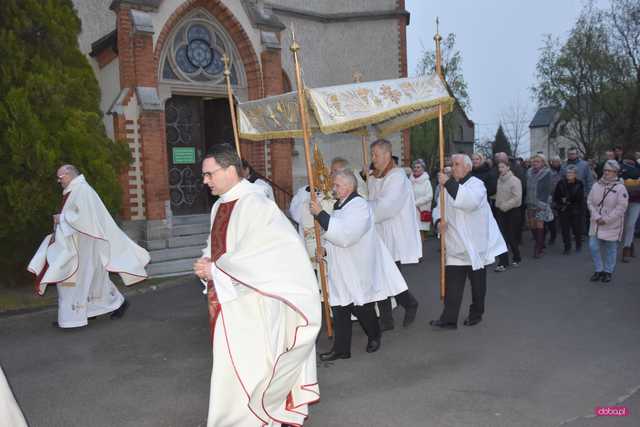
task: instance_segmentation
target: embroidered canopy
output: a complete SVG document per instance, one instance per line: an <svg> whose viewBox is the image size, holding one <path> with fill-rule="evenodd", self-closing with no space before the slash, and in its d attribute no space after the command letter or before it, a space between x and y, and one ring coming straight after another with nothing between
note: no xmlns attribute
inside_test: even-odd
<svg viewBox="0 0 640 427"><path fill-rule="evenodd" d="M427 76L350 84L306 89L309 116L309 125L312 132L320 132L326 134L345 132L359 133L368 132L366 127L371 126L380 137L411 127L436 117L439 105L443 105L443 114L451 111L454 100L449 94L443 82L435 73ZM302 137L302 127L300 122L296 91L238 104L237 111L240 138L257 141L266 139Z"/></svg>

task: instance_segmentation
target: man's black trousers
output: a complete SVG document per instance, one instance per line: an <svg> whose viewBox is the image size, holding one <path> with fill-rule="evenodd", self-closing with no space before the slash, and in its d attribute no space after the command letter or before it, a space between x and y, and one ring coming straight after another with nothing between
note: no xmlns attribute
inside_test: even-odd
<svg viewBox="0 0 640 427"><path fill-rule="evenodd" d="M466 279L469 277L471 285L472 299L472 303L469 310L469 319L473 320L481 318L484 312L485 305L484 304L486 292L486 268L474 271L470 265L463 266L451 265L445 266L446 282L446 288L443 313L440 318L441 322L457 324L460 307L462 301Z"/></svg>
<svg viewBox="0 0 640 427"><path fill-rule="evenodd" d="M351 349L352 328L351 313L356 317L369 339L379 339L381 334L380 327L376 317L375 308L375 303L372 302L359 306L352 304L345 306L331 306L332 310L334 323L334 342L333 351L337 353L350 353Z"/></svg>

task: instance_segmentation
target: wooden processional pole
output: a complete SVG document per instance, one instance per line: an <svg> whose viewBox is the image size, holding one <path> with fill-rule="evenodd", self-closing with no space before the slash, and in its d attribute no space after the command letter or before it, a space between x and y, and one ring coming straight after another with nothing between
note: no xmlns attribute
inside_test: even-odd
<svg viewBox="0 0 640 427"><path fill-rule="evenodd" d="M308 125L308 120L306 104L306 96L301 74L301 70L298 57L299 45L296 41L294 32L292 29L292 43L290 50L292 50L295 67L297 94L300 118L303 132L303 137L305 149L305 156L310 195L311 201L317 201L316 190L313 171L311 163L310 144L310 133ZM318 221L314 219L314 228L316 244L316 253L318 262L323 299L323 305L328 336L333 337L332 319L330 314L329 297L327 282L326 267L320 256L323 252L320 235L320 227Z"/></svg>
<svg viewBox="0 0 640 427"><path fill-rule="evenodd" d="M239 158L242 159L238 132L238 128L232 89L231 87L230 76L229 62L230 60L226 53L222 57L224 64L224 72L226 83L231 118L233 130L234 140L237 152Z"/></svg>
<svg viewBox="0 0 640 427"><path fill-rule="evenodd" d="M440 236L440 297L443 301L446 292L445 285L445 266L446 252L445 237L443 233ZM443 114L443 108L441 104L438 107L439 150L440 173L444 173L444 137ZM444 83L444 77L442 71L442 66L441 47L440 45L442 38L439 33L439 21L436 17L436 25L437 29L434 38L436 46L436 54L435 58L436 72ZM440 219L440 224L446 224L445 217L445 189L441 186L439 195Z"/></svg>

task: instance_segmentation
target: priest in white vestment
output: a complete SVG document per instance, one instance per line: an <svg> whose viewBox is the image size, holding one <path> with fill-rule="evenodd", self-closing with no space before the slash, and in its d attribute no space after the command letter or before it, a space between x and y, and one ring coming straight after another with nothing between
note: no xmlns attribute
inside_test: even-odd
<svg viewBox="0 0 640 427"><path fill-rule="evenodd" d="M196 275L207 282L213 357L208 427L232 427L302 425L308 415L308 405L320 399L316 373L315 342L321 324L321 308L317 282L303 244L291 224L274 202L266 198L263 192L242 178L240 161L233 147L227 144L214 145L202 164L204 183L210 187L212 194L219 196L211 211L211 234L203 256L193 265Z"/></svg>
<svg viewBox="0 0 640 427"><path fill-rule="evenodd" d="M485 184L480 180L471 176L472 161L466 154L452 155L452 178L440 172L438 178L441 187L445 193L445 218L442 222L439 202L434 210L433 215L434 222L438 227L441 237L445 239L446 256L445 261L445 290L444 309L439 319L429 322L433 327L439 329L456 329L466 278L470 279L472 300L467 318L462 322L466 326L473 326L482 321L485 307L486 283L486 266L495 262L495 258L507 250L505 242L494 218L487 200Z"/></svg>
<svg viewBox="0 0 640 427"><path fill-rule="evenodd" d="M36 294L43 295L48 284L57 284L58 298L58 319L54 326L69 328L86 326L89 318L109 313L113 319L123 315L128 303L109 277L109 272L119 273L125 285L131 285L147 278L145 267L150 259L147 251L136 244L118 227L98 195L74 165L64 165L57 170L57 177L63 189L62 207L59 214L54 215L54 233L46 236L27 268L36 276Z"/></svg>
<svg viewBox="0 0 640 427"><path fill-rule="evenodd" d="M400 289L406 289L406 284L388 251L375 232L372 213L366 200L357 194L357 180L353 172L347 169L333 172L333 187L337 200L331 215L324 210L318 202L312 201L310 208L325 232L323 238L328 263L329 289L329 301L332 308L335 330L333 347L329 352L320 354L320 360L327 361L350 358L351 352L351 338L352 334L351 313L357 318L368 337L366 352L371 353L377 351L380 345L381 332L375 311L375 302L386 297L386 283Z"/></svg>
<svg viewBox="0 0 640 427"><path fill-rule="evenodd" d="M0 368L0 427L27 427L27 424L22 412L15 399L1 367Z"/></svg>
<svg viewBox="0 0 640 427"><path fill-rule="evenodd" d="M414 196L411 184L405 172L395 164L392 158L391 143L383 138L371 143L372 162L375 170L368 178L369 205L373 211L376 231L387 247L397 265L418 263L422 255L422 244L419 232ZM407 327L415 320L418 306L418 302L408 289L399 294L393 294L390 289L389 296L395 296L396 302L406 310L402 326ZM388 298L377 303L381 314L381 326L383 331L393 329L394 325L391 309L391 302Z"/></svg>

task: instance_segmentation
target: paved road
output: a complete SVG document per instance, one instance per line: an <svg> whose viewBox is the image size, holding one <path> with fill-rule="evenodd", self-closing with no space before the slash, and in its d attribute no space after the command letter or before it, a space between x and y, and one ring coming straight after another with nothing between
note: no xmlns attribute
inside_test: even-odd
<svg viewBox="0 0 640 427"><path fill-rule="evenodd" d="M526 258L521 268L501 273L490 273L485 322L471 328L463 327L456 331L431 331L426 322L438 315L441 307L438 299L436 246L433 240L426 245L427 260L405 270L411 288L422 303L415 326L407 330L400 329L384 334L381 350L373 354L365 353L366 338L355 324L352 359L318 366L322 401L313 407L308 427L343 426L481 426L550 426L585 427L640 426L640 258L631 264L620 264L611 286L587 282L592 268L587 253L565 257L554 247L542 261ZM114 426L205 426L208 401L210 367L205 304L196 280L183 278L157 291L131 297L132 307L122 320L97 319L84 329L71 331L54 330L49 323L56 317L53 310L0 318L0 361L31 426L91 427ZM624 418L592 418L594 407L617 403L628 407L632 416ZM317 345L320 351L331 345L323 336ZM402 312L396 311L396 321L400 324Z"/></svg>

